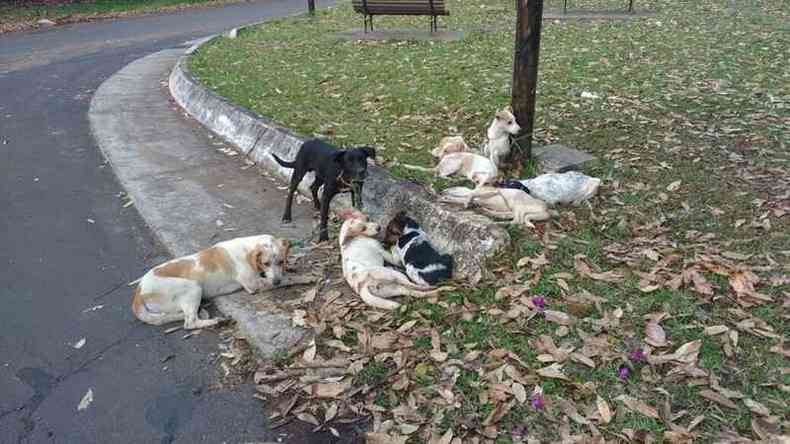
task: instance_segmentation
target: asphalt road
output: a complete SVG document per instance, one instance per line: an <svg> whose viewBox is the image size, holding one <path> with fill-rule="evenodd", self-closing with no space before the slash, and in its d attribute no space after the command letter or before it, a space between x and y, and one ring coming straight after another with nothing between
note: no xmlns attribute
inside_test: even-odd
<svg viewBox="0 0 790 444"><path fill-rule="evenodd" d="M303 0L260 0L226 7L65 26L42 31L0 35L0 443L81 443L258 442L277 439L278 434L267 430L259 402L252 399L250 386L226 387L218 384L216 367L217 335L210 330L184 341L181 334L163 335L162 330L141 324L132 317L129 307L131 293L126 283L142 275L147 268L165 259L165 254L132 206L124 208L123 191L90 135L87 113L92 93L110 75L139 57L235 26L303 10ZM77 407L90 389L94 400L82 411ZM288 442L324 441L303 436ZM74 348L85 337L84 346Z"/></svg>

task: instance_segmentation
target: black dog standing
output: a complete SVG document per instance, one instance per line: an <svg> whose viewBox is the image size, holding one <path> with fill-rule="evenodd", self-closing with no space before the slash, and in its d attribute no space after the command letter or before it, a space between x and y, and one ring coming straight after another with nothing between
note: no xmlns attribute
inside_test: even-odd
<svg viewBox="0 0 790 444"><path fill-rule="evenodd" d="M305 174L311 171L315 171L315 179L310 188L316 210L320 210L320 230L319 241L328 241L328 235L327 227L329 204L335 195L342 192L351 192L353 207L362 209L361 195L362 187L367 174L367 158L375 158L375 149L370 147L362 147L346 150L338 150L334 146L317 139L305 141L293 162L286 162L273 153L273 157L282 167L293 168L283 221L287 223L292 219L291 213L293 197ZM323 189L319 207L318 189L323 185Z"/></svg>

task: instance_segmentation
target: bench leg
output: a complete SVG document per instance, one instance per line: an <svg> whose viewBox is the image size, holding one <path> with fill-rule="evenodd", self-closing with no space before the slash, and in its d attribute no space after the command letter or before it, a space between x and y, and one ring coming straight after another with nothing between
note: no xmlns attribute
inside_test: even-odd
<svg viewBox="0 0 790 444"><path fill-rule="evenodd" d="M563 14L567 14L567 0L564 0Z"/></svg>
<svg viewBox="0 0 790 444"><path fill-rule="evenodd" d="M370 26L370 30L372 33L373 29L373 26L372 15L365 15L363 21L364 19L364 32L367 33L368 31L368 25Z"/></svg>
<svg viewBox="0 0 790 444"><path fill-rule="evenodd" d="M432 33L438 31L438 17L434 15L431 19L431 31Z"/></svg>
<svg viewBox="0 0 790 444"><path fill-rule="evenodd" d="M629 7L628 12L631 13L633 12L633 6L634 0L629 0Z"/></svg>

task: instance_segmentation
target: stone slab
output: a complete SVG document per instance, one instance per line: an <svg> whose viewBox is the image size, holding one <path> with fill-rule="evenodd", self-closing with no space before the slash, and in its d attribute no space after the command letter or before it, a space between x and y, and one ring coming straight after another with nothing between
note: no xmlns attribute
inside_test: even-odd
<svg viewBox="0 0 790 444"><path fill-rule="evenodd" d="M541 170L546 173L555 172L560 173L573 170L581 171L587 165L596 160L595 157L573 148L560 144L549 145L533 147L533 155L541 164Z"/></svg>
<svg viewBox="0 0 790 444"><path fill-rule="evenodd" d="M349 31L339 32L335 35L346 40L389 41L460 41L465 37L465 33L460 31L438 31L434 32L417 30L377 30L365 32L363 29L356 29Z"/></svg>

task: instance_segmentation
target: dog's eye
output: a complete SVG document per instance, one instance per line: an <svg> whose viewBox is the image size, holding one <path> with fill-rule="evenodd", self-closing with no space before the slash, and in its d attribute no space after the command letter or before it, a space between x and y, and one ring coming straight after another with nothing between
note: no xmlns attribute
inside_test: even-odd
<svg viewBox="0 0 790 444"><path fill-rule="evenodd" d="M262 278L266 278L266 273L264 272L260 272L259 275Z"/></svg>
<svg viewBox="0 0 790 444"><path fill-rule="evenodd" d="M508 121L508 125L510 125L514 122L512 120L510 121Z"/></svg>

